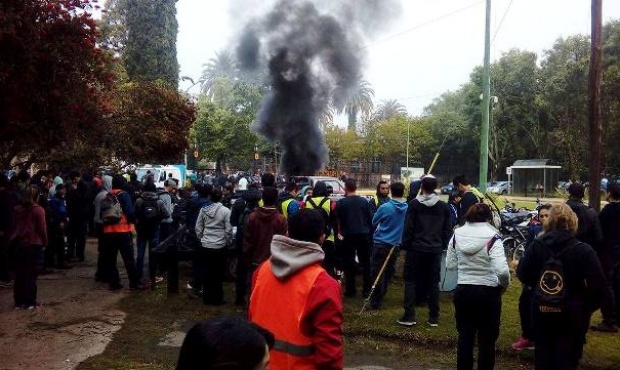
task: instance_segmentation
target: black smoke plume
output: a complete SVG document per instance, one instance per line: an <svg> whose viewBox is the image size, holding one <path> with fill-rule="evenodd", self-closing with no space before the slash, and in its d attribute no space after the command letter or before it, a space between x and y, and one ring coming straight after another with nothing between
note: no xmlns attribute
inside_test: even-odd
<svg viewBox="0 0 620 370"><path fill-rule="evenodd" d="M382 24L384 19L398 10L398 4L391 0L332 1L316 0L297 1L278 0L267 14L254 19L245 27L237 49L238 64L244 70L259 73L267 66L270 90L263 101L253 129L270 140L279 142L283 147L282 166L281 171L289 175L310 175L322 169L328 161L328 150L319 126L319 116L330 107L342 108L358 84L362 70L364 37Z"/></svg>

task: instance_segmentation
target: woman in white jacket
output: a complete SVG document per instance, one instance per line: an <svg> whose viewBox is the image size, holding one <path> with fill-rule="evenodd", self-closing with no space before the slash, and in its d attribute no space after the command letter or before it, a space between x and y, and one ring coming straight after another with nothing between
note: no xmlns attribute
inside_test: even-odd
<svg viewBox="0 0 620 370"><path fill-rule="evenodd" d="M220 305L224 303L223 286L223 281L225 276L226 256L226 247L232 244L232 227L230 223L230 210L221 204L222 192L215 188L211 193L210 198L213 203L201 209L196 224L196 235L202 242L205 271L203 285L203 303L211 305Z"/></svg>
<svg viewBox="0 0 620 370"><path fill-rule="evenodd" d="M499 335L501 312L501 295L510 283L510 275L502 242L497 230L489 223L492 216L490 208L481 202L471 207L465 216L466 224L456 229L448 248L446 263L447 269L458 269L458 280L453 299L458 336L457 355L457 370L472 370L474 365L473 352L476 335L478 338L478 370L489 370L495 367L495 343Z"/></svg>

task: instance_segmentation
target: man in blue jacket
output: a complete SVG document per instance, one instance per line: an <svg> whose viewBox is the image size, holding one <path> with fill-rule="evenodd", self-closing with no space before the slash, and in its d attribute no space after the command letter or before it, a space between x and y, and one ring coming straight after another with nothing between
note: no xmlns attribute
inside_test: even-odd
<svg viewBox="0 0 620 370"><path fill-rule="evenodd" d="M383 298L387 292L389 283L394 272L396 259L398 255L403 233L404 223L408 207L405 199L403 198L405 187L403 183L397 182L390 185L390 190L392 194L392 199L379 206L372 220L372 224L374 232L373 241L373 247L371 259L371 275L375 280L392 248L395 248L386 267L386 271L381 279L378 283L373 294L370 298L370 309L380 309Z"/></svg>

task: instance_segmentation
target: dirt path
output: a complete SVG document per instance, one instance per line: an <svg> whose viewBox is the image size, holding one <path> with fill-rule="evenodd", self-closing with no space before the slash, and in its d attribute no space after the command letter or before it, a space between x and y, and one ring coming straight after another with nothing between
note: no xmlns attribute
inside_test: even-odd
<svg viewBox="0 0 620 370"><path fill-rule="evenodd" d="M74 369L79 363L87 358L101 353L112 339L112 335L119 330L126 314L116 309L118 302L127 292L114 293L107 290L107 285L96 283L94 279L96 252L96 241L90 238L87 245L87 262L75 264L73 268L68 270L56 270L54 274L40 276L38 282L38 299L43 306L31 311L23 310L15 310L13 306L12 289L0 288L0 369L20 370L41 369L57 370Z"/></svg>

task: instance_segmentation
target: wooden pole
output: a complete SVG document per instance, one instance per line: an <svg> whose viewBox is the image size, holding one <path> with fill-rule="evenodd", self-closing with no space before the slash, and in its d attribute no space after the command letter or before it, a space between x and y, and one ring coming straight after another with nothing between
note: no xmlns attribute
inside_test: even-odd
<svg viewBox="0 0 620 370"><path fill-rule="evenodd" d="M589 205L596 210L600 211L601 154L602 144L602 126L600 118L601 114L600 91L602 68L602 0L592 0L591 7L591 52L589 82L589 121L590 143L589 172Z"/></svg>

